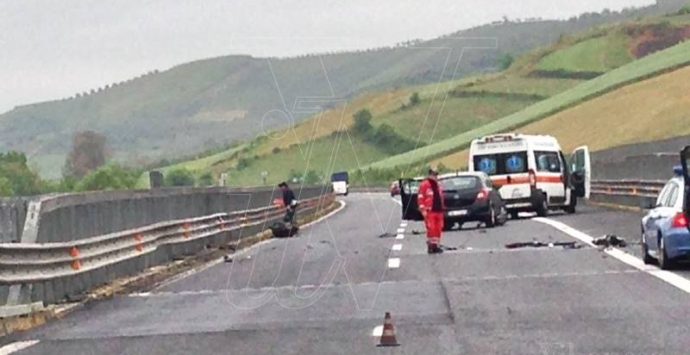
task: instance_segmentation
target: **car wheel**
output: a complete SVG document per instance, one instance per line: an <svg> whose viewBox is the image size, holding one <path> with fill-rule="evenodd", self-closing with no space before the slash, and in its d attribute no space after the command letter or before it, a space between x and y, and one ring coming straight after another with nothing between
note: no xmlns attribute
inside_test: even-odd
<svg viewBox="0 0 690 355"><path fill-rule="evenodd" d="M506 224L508 218L508 214L505 207L501 205L499 213L497 217L497 222L499 226L502 226Z"/></svg>
<svg viewBox="0 0 690 355"><path fill-rule="evenodd" d="M535 209L538 216L541 217L546 217L548 214L548 203L546 195L542 194Z"/></svg>
<svg viewBox="0 0 690 355"><path fill-rule="evenodd" d="M649 255L648 247L645 240L644 235L644 231L642 231L641 238L641 249L643 258L643 262L646 264L652 264L656 261Z"/></svg>
<svg viewBox="0 0 690 355"><path fill-rule="evenodd" d="M664 270L667 270L672 269L673 265L672 261L668 258L666 251L665 243L663 237L659 237L658 259L658 263L660 268Z"/></svg>
<svg viewBox="0 0 690 355"><path fill-rule="evenodd" d="M489 208L489 215L487 218L485 223L487 228L491 228L495 227L496 223L496 210L493 205L490 205Z"/></svg>
<svg viewBox="0 0 690 355"><path fill-rule="evenodd" d="M455 222L449 221L444 221L443 230L444 231L451 231L453 228L455 224Z"/></svg>
<svg viewBox="0 0 690 355"><path fill-rule="evenodd" d="M519 217L519 212L516 210L511 210L510 213L510 218L514 220L517 220Z"/></svg>

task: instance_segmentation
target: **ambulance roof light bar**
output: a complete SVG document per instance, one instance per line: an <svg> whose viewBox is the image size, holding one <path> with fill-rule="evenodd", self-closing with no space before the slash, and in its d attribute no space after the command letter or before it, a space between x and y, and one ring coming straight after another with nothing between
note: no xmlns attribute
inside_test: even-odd
<svg viewBox="0 0 690 355"><path fill-rule="evenodd" d="M487 143L498 142L511 141L519 139L519 135L517 134L512 133L510 134L498 134L484 137L484 142Z"/></svg>

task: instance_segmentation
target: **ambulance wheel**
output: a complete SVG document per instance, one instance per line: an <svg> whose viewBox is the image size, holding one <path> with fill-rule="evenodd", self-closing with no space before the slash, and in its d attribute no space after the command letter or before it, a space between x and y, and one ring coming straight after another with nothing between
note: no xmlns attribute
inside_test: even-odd
<svg viewBox="0 0 690 355"><path fill-rule="evenodd" d="M569 204L569 205L564 208L564 211L569 214L573 214L576 213L577 198L575 196L571 195L571 200Z"/></svg>
<svg viewBox="0 0 690 355"><path fill-rule="evenodd" d="M548 203L546 195L542 194L540 198L538 199L537 204L535 207L535 211L539 217L546 217L548 214Z"/></svg>

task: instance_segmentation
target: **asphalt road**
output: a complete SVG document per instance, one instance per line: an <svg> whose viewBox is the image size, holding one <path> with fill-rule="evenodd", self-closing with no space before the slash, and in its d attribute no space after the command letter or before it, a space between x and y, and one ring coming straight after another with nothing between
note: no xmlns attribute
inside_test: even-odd
<svg viewBox="0 0 690 355"><path fill-rule="evenodd" d="M424 237L413 232L424 228L417 222L401 227L400 206L385 194L355 194L343 199L348 205L337 215L302 231L298 238L267 242L234 257L233 263L222 263L164 285L150 293L124 296L90 305L48 325L21 335L16 341L39 340L15 354L251 354L255 353L304 354L687 354L689 347L690 294L646 271L620 261L595 248L565 249L559 247L506 249L506 243L577 241L571 236L545 223L527 219L509 221L506 226L489 229L471 227L444 234L443 245L459 249L439 255L427 255ZM594 236L612 232L629 239L638 234L639 220L635 214L584 207L575 215L554 215L549 218ZM392 313L399 348L378 348L375 333L383 322L384 312Z"/></svg>

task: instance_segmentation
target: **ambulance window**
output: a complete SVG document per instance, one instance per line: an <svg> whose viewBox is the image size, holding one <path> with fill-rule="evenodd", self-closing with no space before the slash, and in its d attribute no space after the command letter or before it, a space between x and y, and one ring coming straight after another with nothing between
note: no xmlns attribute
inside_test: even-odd
<svg viewBox="0 0 690 355"><path fill-rule="evenodd" d="M557 152L553 152L535 151L535 158L537 167L537 171L544 172L561 173L561 163Z"/></svg>
<svg viewBox="0 0 690 355"><path fill-rule="evenodd" d="M518 152L514 153L510 153L505 155L504 168L505 166L505 172L509 174L522 173L527 171L526 164L526 154L523 152Z"/></svg>
<svg viewBox="0 0 690 355"><path fill-rule="evenodd" d="M482 171L488 175L495 175L497 172L497 160L495 155L485 155L481 156L474 156L474 164L478 171Z"/></svg>

